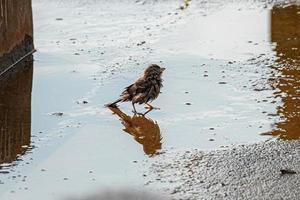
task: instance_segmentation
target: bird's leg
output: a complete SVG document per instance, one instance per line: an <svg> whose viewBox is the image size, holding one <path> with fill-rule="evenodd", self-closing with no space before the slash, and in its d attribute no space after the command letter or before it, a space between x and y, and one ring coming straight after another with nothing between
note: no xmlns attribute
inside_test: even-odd
<svg viewBox="0 0 300 200"><path fill-rule="evenodd" d="M135 106L133 102L132 104L134 110L133 111L134 115L136 115L136 114L144 116L146 114L137 112Z"/></svg>
<svg viewBox="0 0 300 200"><path fill-rule="evenodd" d="M148 103L146 103L147 107L146 105L145 108L150 110L155 109L156 110L160 110L160 108L156 107L154 107Z"/></svg>
<svg viewBox="0 0 300 200"><path fill-rule="evenodd" d="M148 109L144 114L143 112L143 116L144 116L151 111L152 111L152 109Z"/></svg>
<svg viewBox="0 0 300 200"><path fill-rule="evenodd" d="M134 108L133 112L134 114L138 114L137 113L134 103L132 101L133 110Z"/></svg>

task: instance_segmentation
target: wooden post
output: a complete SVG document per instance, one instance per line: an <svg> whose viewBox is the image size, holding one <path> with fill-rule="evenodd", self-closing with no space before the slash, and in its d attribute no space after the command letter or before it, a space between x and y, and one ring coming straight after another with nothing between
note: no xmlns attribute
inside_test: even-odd
<svg viewBox="0 0 300 200"><path fill-rule="evenodd" d="M33 30L32 13L31 0L0 0L0 74L10 66L19 60L27 54L34 50L33 41Z"/></svg>

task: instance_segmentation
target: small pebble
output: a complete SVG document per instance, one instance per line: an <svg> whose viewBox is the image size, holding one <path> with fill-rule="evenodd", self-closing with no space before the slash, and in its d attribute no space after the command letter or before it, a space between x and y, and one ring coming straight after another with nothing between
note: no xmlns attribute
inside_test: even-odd
<svg viewBox="0 0 300 200"><path fill-rule="evenodd" d="M137 43L137 46L140 46L146 43L146 41L141 41L143 42Z"/></svg>
<svg viewBox="0 0 300 200"><path fill-rule="evenodd" d="M281 170L280 169L281 175L292 174L298 174L296 172L290 169L282 169Z"/></svg>
<svg viewBox="0 0 300 200"><path fill-rule="evenodd" d="M63 116L63 113L61 112L55 112L57 113L52 113L52 115L57 116Z"/></svg>

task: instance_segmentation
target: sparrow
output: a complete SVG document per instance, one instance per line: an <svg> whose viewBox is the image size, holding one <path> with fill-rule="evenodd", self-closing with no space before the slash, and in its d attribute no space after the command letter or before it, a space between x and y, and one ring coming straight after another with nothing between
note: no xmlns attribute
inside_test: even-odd
<svg viewBox="0 0 300 200"><path fill-rule="evenodd" d="M162 75L165 69L156 64L150 64L145 70L143 75L132 84L125 88L123 92L121 93L120 98L113 102L105 105L108 107L117 107L117 103L131 101L133 108L133 112L136 114L141 114L136 111L135 104L146 104L148 107L149 111L153 109L158 109L149 104L149 102L151 102L157 98L159 96L161 88L163 87L162 82L163 82Z"/></svg>

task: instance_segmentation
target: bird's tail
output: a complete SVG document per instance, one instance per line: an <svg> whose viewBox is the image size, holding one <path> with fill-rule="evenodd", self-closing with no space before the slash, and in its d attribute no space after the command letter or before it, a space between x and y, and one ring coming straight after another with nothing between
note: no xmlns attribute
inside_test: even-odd
<svg viewBox="0 0 300 200"><path fill-rule="evenodd" d="M116 108L117 107L117 103L121 102L122 100L123 102L123 98L120 98L115 101L111 103L105 104L105 107L112 107Z"/></svg>

